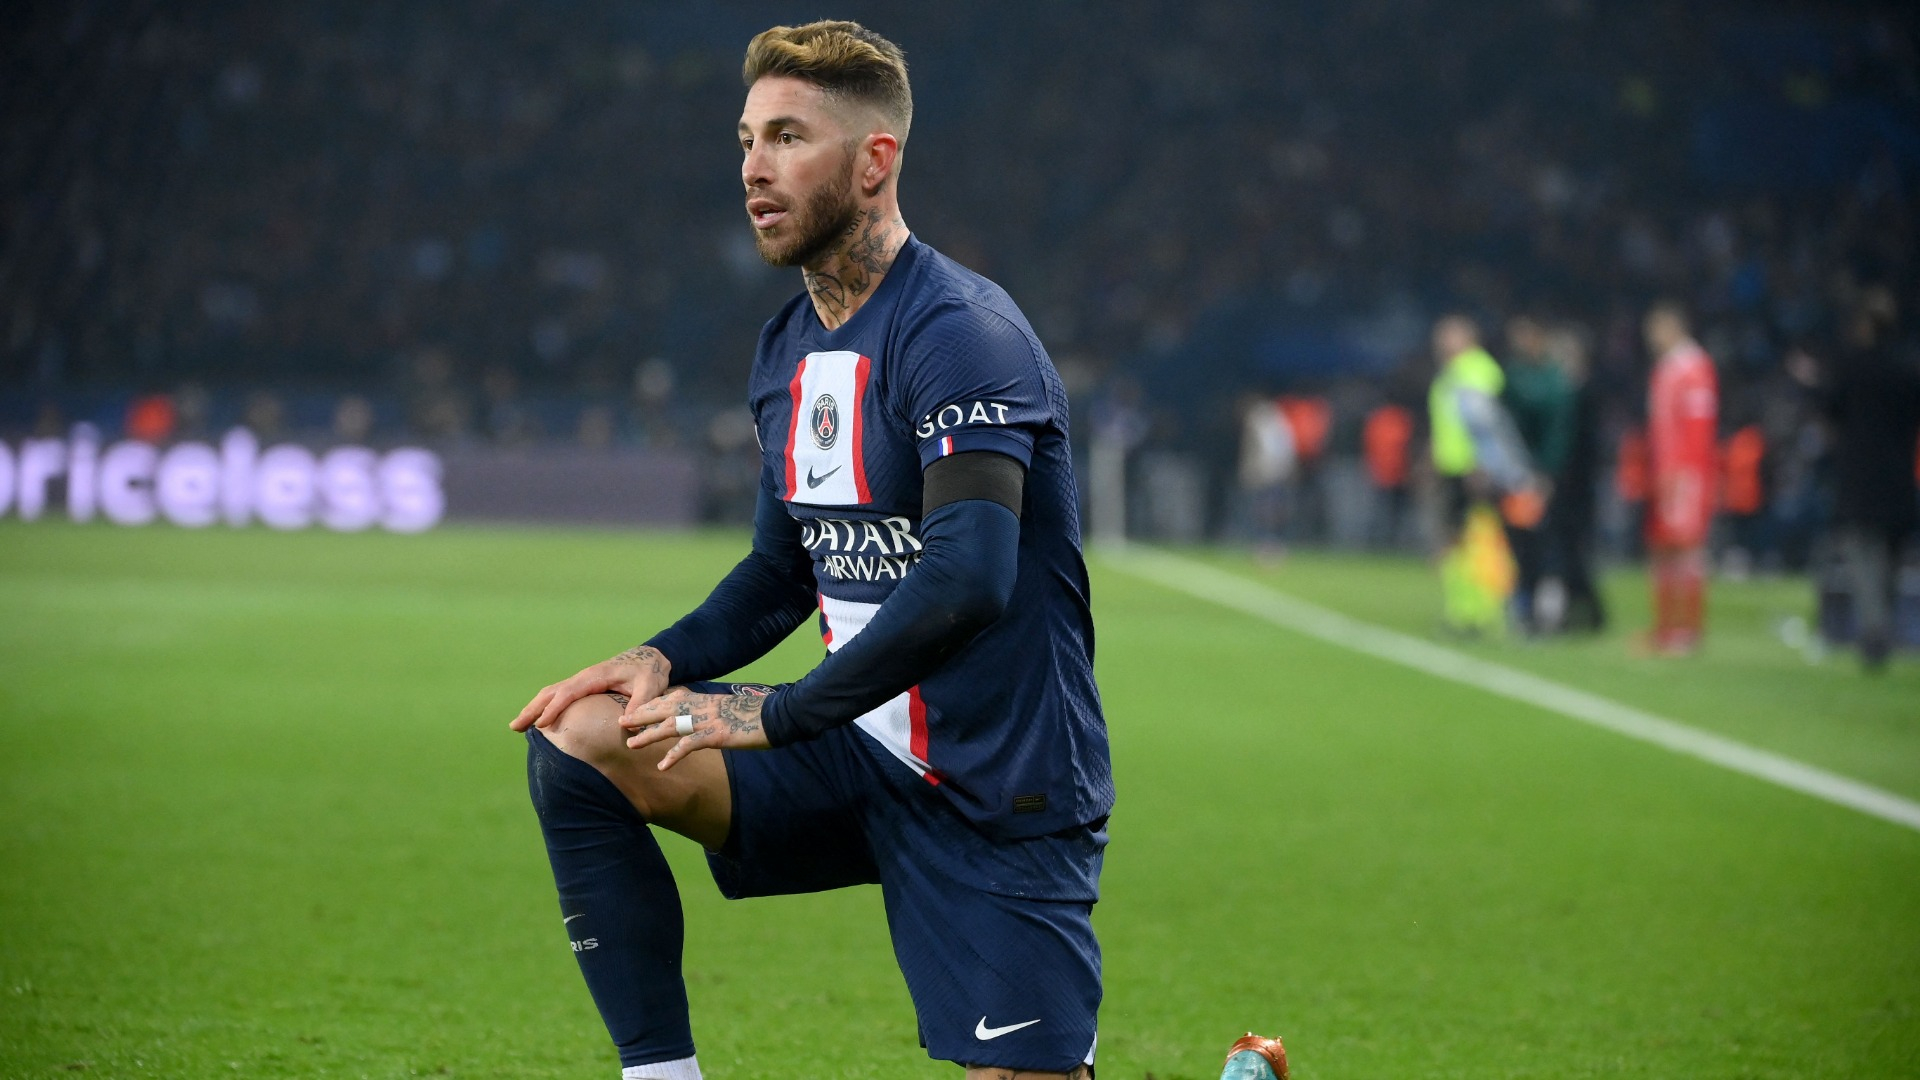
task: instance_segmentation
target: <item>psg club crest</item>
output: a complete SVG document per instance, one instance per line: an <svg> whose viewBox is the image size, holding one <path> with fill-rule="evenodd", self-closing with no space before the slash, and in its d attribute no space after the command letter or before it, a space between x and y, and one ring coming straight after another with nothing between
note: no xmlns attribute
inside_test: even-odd
<svg viewBox="0 0 1920 1080"><path fill-rule="evenodd" d="M815 398L811 412L810 429L813 442L820 450L829 450L835 445L839 432L839 421L836 401L830 394L821 394Z"/></svg>

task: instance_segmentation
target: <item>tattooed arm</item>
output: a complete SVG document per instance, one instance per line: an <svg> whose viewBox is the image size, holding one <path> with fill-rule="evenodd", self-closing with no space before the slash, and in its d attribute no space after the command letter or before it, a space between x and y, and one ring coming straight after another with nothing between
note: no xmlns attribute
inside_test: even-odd
<svg viewBox="0 0 1920 1080"><path fill-rule="evenodd" d="M865 629L829 655L801 681L779 687L766 697L752 690L726 695L702 695L677 688L655 703L636 702L621 724L635 733L628 745L636 748L676 738L680 740L659 764L664 770L692 751L714 747L754 748L780 746L816 736L847 723L922 681L1000 616L1010 602L1018 572L1019 508L1023 502L1024 473L1018 462L994 453L965 453L941 459L927 470L924 552L918 563L882 604ZM673 721L688 716L693 729L683 736Z"/></svg>
<svg viewBox="0 0 1920 1080"><path fill-rule="evenodd" d="M615 662L624 662L639 665L652 673L664 676L669 672L671 664L659 650L649 645L642 645L626 650L611 659Z"/></svg>

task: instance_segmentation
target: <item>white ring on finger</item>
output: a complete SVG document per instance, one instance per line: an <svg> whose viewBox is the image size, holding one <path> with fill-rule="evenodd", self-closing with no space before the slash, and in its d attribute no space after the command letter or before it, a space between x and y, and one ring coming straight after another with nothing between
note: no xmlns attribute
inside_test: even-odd
<svg viewBox="0 0 1920 1080"><path fill-rule="evenodd" d="M675 730L677 735L684 737L694 733L694 720L690 715L682 714L675 719Z"/></svg>

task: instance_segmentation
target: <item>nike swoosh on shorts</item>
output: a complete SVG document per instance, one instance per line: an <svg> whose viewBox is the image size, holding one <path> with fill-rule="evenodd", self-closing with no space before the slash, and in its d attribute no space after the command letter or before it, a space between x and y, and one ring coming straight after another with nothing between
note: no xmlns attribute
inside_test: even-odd
<svg viewBox="0 0 1920 1080"><path fill-rule="evenodd" d="M989 1041L1014 1031L1040 1023L1042 1019L1037 1019L1005 1026L991 1028L987 1026L984 1014L976 1026L975 1038L982 1041Z"/></svg>

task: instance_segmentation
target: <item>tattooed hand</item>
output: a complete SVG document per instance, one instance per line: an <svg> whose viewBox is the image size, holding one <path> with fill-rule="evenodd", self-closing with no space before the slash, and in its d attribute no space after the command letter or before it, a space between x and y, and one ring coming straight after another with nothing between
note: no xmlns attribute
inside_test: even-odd
<svg viewBox="0 0 1920 1080"><path fill-rule="evenodd" d="M678 739L656 766L663 771L673 766L678 760L697 750L722 747L745 749L763 749L769 746L761 724L761 712L766 694L761 688L741 687L731 694L699 694L678 686L663 695L630 708L619 722L634 733L627 741L629 748L638 749L654 743ZM678 733L679 717L689 718L693 732L682 737Z"/></svg>
<svg viewBox="0 0 1920 1080"><path fill-rule="evenodd" d="M633 701L646 702L663 692L669 684L671 662L653 647L639 646L583 670L572 677L541 689L510 723L511 730L524 731L531 727L549 728L567 707L587 696L603 693L622 695L627 699L623 704L631 712Z"/></svg>

